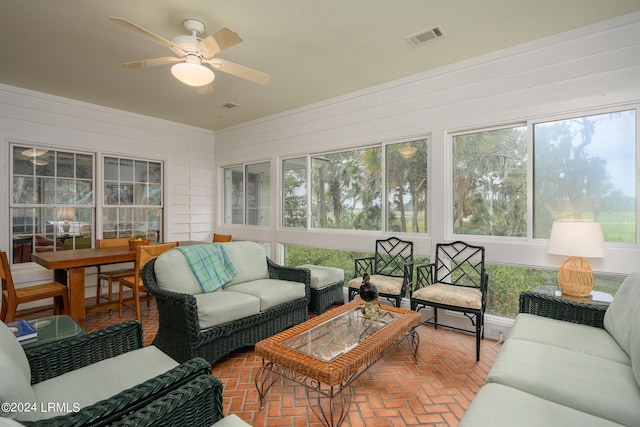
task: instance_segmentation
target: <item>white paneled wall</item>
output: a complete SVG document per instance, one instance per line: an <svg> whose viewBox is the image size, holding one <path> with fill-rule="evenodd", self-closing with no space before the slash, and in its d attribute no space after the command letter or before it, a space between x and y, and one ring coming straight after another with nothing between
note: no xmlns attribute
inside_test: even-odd
<svg viewBox="0 0 640 427"><path fill-rule="evenodd" d="M451 176L449 132L501 124L516 123L553 115L586 111L614 106L635 107L640 103L640 12L424 73L348 95L225 129L216 132L216 166L221 167L238 163L238 158L250 162L270 157L275 166L285 157L360 146L383 141L412 138L430 133L432 137L430 156L430 235L423 237L412 235L418 256L427 256L436 242L450 238L450 190L445 186ZM557 261L546 254L546 243L530 239L508 240L496 238L480 240L486 246L489 263L557 267ZM279 229L275 214L271 232L278 242L355 250L370 250L378 233L354 233L326 230L311 232ZM596 271L626 273L637 267L638 245L608 248L607 257L591 262ZM233 233L244 233L248 237L265 231L240 229ZM274 193L271 206L275 209L280 205Z"/></svg>
<svg viewBox="0 0 640 427"><path fill-rule="evenodd" d="M215 183L214 164L214 133L210 131L38 93L8 86L0 85L0 170L0 199L4 208L0 212L0 248L7 251L10 246L9 223L7 203L9 199L9 168L10 160L9 143L13 141L97 153L96 160L99 165L102 154L164 161L165 195L165 229L164 240L211 240L215 214L214 189ZM12 270L18 286L50 279L51 273L35 265L18 266ZM94 295L95 276L87 269L87 295ZM101 197L100 188L97 184L96 197Z"/></svg>

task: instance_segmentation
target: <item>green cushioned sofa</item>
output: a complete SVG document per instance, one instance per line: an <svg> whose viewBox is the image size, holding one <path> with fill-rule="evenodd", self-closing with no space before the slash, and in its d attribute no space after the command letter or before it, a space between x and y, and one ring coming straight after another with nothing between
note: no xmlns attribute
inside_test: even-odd
<svg viewBox="0 0 640 427"><path fill-rule="evenodd" d="M5 324L0 321L0 400L3 404L0 413L0 425L54 426L173 426L178 425L209 426L223 419L222 404L222 383L212 375L209 363L199 357L180 364L153 346L144 347L141 323L129 321L97 331L24 350Z"/></svg>
<svg viewBox="0 0 640 427"><path fill-rule="evenodd" d="M204 292L191 267L179 248L173 248L147 263L142 270L143 281L148 290L155 296L159 313L159 328L153 344L179 362L200 356L212 364L236 349L252 345L287 328L307 320L310 297L310 273L308 269L293 268L277 265L267 257L261 245L248 241L238 241L225 243L211 243L207 245L222 245L237 273L221 287L211 292Z"/></svg>
<svg viewBox="0 0 640 427"><path fill-rule="evenodd" d="M460 426L581 426L629 426L640 427L640 271L626 277L609 308L585 305L526 292L520 296L520 312L486 379L486 384L481 388L463 417Z"/></svg>

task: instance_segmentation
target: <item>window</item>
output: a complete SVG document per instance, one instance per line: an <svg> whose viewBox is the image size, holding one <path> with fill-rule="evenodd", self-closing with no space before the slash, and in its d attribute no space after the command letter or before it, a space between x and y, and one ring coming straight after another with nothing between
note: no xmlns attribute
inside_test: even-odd
<svg viewBox="0 0 640 427"><path fill-rule="evenodd" d="M282 215L282 225L285 227L307 227L307 177L306 156L299 158L283 160L282 165L283 200Z"/></svg>
<svg viewBox="0 0 640 427"><path fill-rule="evenodd" d="M582 219L601 222L606 242L636 242L636 160L635 110L629 110L533 124L534 152L534 238L549 238L552 222L557 219Z"/></svg>
<svg viewBox="0 0 640 427"><path fill-rule="evenodd" d="M163 180L162 162L111 157L105 157L103 163L104 167L102 223L103 238L142 237L147 238L152 242L160 242L162 234L162 211L163 203L162 190Z"/></svg>
<svg viewBox="0 0 640 427"><path fill-rule="evenodd" d="M42 251L55 251L85 247L91 247L95 205L93 194L94 164L94 156L90 154L51 150L14 144L12 148L12 175L10 209L11 230L13 243L12 248L12 259L14 264L30 262L31 253Z"/></svg>
<svg viewBox="0 0 640 427"><path fill-rule="evenodd" d="M527 236L527 179L526 126L518 126L506 128L454 135L453 140L453 233L464 234L494 236Z"/></svg>
<svg viewBox="0 0 640 427"><path fill-rule="evenodd" d="M224 169L224 224L240 224L265 226L270 224L271 220L270 202L271 196L270 161L243 166L228 167Z"/></svg>
<svg viewBox="0 0 640 427"><path fill-rule="evenodd" d="M311 158L312 171L311 172L312 224L314 228L381 230L381 208L382 174L381 147L369 148L315 156Z"/></svg>
<svg viewBox="0 0 640 427"><path fill-rule="evenodd" d="M428 138L414 141L391 144L385 147L386 156L385 161L387 202L387 215L386 230L396 232L427 233L427 195L428 167L427 150Z"/></svg>

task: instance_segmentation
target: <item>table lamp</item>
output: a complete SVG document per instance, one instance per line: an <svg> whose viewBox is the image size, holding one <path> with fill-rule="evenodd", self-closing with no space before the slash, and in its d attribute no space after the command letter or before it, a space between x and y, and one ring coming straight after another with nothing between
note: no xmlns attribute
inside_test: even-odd
<svg viewBox="0 0 640 427"><path fill-rule="evenodd" d="M589 297L593 287L593 273L585 257L605 257L603 232L600 223L591 221L555 221L552 226L548 250L548 254L565 255L569 257L562 265L558 273L558 283L563 294L579 297Z"/></svg>
<svg viewBox="0 0 640 427"><path fill-rule="evenodd" d="M58 209L57 219L63 222L62 228L64 233L68 233L70 229L70 221L75 221L74 208L68 207Z"/></svg>

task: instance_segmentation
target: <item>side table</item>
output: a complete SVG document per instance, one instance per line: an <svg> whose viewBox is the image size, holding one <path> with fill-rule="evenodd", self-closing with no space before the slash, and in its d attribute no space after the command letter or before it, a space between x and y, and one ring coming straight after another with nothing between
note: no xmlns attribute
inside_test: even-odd
<svg viewBox="0 0 640 427"><path fill-rule="evenodd" d="M557 287L553 286L540 286L531 291L525 291L520 294L519 305L519 312L533 314L545 317L602 328L604 327L603 323L606 310L613 298L610 294L594 291L591 297L583 298L579 298L562 295Z"/></svg>
<svg viewBox="0 0 640 427"><path fill-rule="evenodd" d="M23 349L33 348L78 335L82 335L86 333L82 327L72 318L66 315L60 315L56 316L52 316L28 321L38 332L37 339L23 344Z"/></svg>

